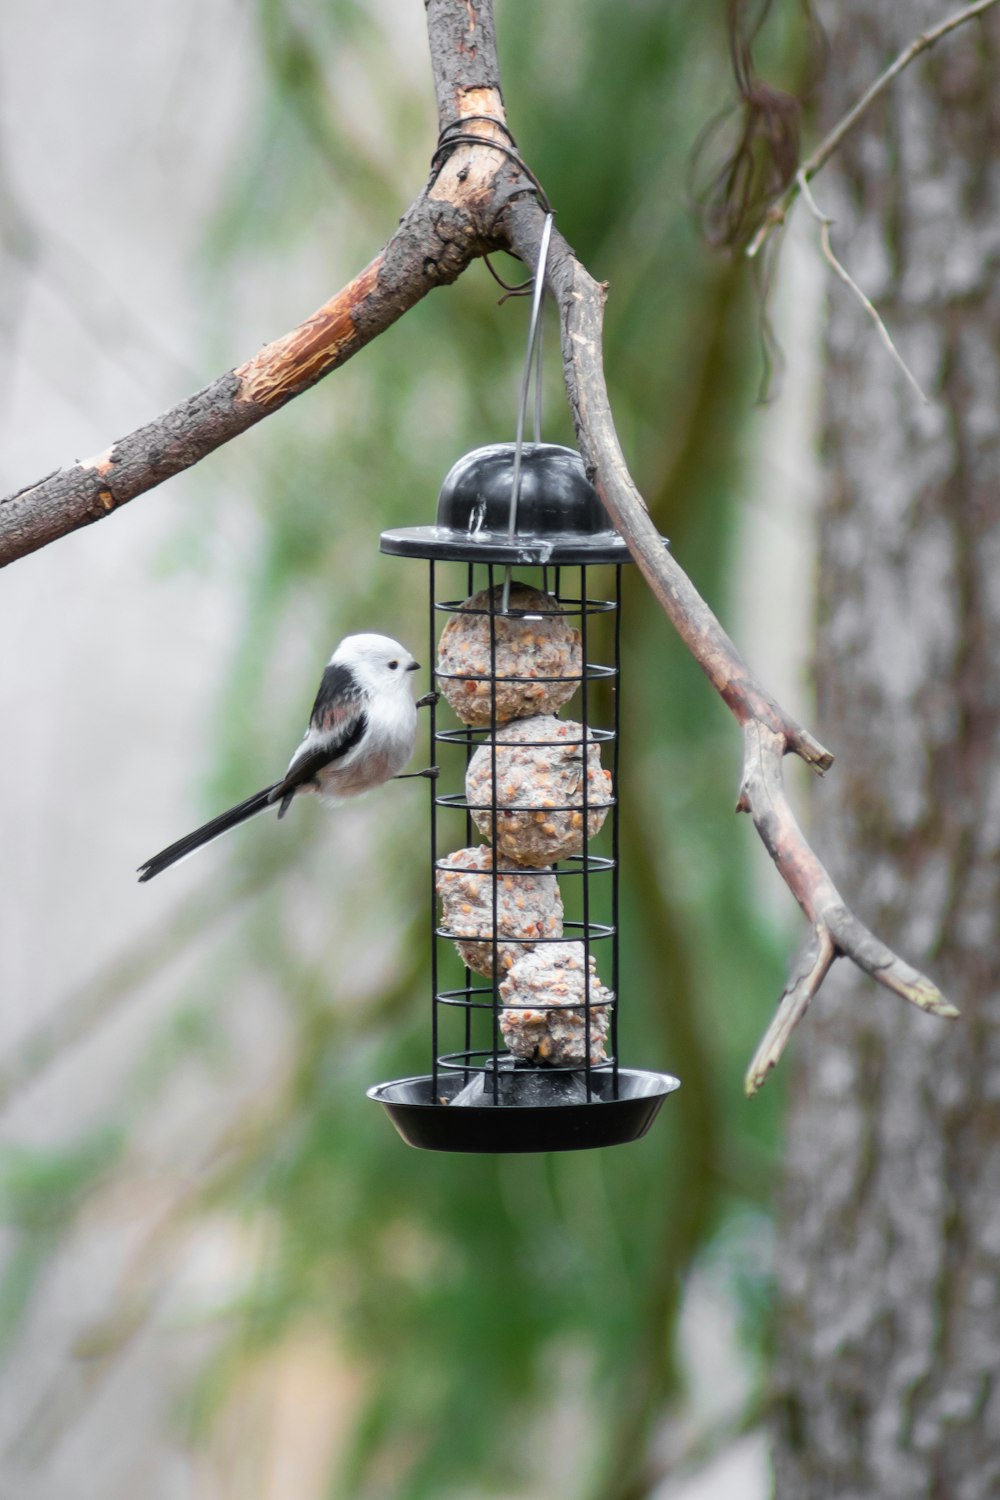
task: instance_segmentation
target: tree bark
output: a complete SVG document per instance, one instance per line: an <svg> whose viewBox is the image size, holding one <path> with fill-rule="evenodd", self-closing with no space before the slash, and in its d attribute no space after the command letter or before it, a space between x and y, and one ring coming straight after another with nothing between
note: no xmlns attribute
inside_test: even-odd
<svg viewBox="0 0 1000 1500"><path fill-rule="evenodd" d="M797 1051L788 1128L789 1148L779 1236L779 1311L774 1428L778 1500L981 1500L1000 1493L1000 773L1000 303L994 286L1000 217L999 17L992 12L916 63L870 111L814 186L821 207L836 218L833 246L876 305L933 405L923 409L889 362L859 306L839 284L831 285L824 415L827 478L820 519L820 570L816 662L820 733L837 753L842 773L816 790L815 838L849 900L895 945L932 970L963 1016L946 1028L910 1009L875 1005L858 969L837 965ZM846 0L828 15L831 65L823 99L827 124L839 117L917 29L942 19L935 0L900 6Z"/></svg>

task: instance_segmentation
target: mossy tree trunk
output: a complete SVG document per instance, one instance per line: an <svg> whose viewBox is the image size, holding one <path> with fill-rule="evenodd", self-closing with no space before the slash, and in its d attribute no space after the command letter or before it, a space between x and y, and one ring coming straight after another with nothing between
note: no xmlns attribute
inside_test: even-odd
<svg viewBox="0 0 1000 1500"><path fill-rule="evenodd" d="M839 963L798 1036L780 1236L780 1306L775 1429L778 1500L979 1500L1000 1493L1000 788L1000 161L1000 17L991 11L914 64L870 112L814 186L821 207L836 218L833 245L884 316L902 353L934 403L923 408L891 365L860 305L832 283L827 341L816 673L820 734L839 759L815 799L816 843L856 912L938 982L963 1015L947 1026L886 998L855 968ZM840 116L908 40L944 14L935 0L899 5L846 0L826 13L831 45L824 104L827 125Z"/></svg>

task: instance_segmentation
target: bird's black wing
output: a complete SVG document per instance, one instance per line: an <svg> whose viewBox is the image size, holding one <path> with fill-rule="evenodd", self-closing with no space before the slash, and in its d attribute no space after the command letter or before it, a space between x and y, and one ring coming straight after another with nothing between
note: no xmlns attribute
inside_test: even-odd
<svg viewBox="0 0 1000 1500"><path fill-rule="evenodd" d="M298 788L314 781L321 770L344 756L359 743L367 728L367 715L364 709L364 697L353 672L345 664L331 663L325 669L313 707L306 736L291 762L284 778L272 791L271 800L280 803L278 819L284 816Z"/></svg>
<svg viewBox="0 0 1000 1500"><path fill-rule="evenodd" d="M336 731L354 719L361 707L363 695L353 671L344 664L330 663L324 671L310 717L309 725L311 730L322 732Z"/></svg>
<svg viewBox="0 0 1000 1500"><path fill-rule="evenodd" d="M322 739L317 737L312 743L305 741L291 764L285 777L270 790L269 802L281 802L278 817L283 817L298 788L315 780L320 770L344 757L364 736L368 724L367 713L358 705L352 718L341 717L337 727L338 733L325 735Z"/></svg>

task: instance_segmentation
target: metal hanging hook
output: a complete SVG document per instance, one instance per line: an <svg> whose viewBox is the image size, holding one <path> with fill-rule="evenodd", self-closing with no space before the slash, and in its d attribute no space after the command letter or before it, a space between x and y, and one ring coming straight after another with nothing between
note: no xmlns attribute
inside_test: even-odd
<svg viewBox="0 0 1000 1500"><path fill-rule="evenodd" d="M520 486L525 417L533 367L535 371L534 439L536 444L541 441L541 367L542 361L541 316L545 293L545 277L554 215L549 211L544 220L535 275L526 354L519 395L507 540L512 541L515 536ZM505 572L502 600L502 613L508 613L512 569L508 566ZM537 365L534 361L537 347Z"/></svg>

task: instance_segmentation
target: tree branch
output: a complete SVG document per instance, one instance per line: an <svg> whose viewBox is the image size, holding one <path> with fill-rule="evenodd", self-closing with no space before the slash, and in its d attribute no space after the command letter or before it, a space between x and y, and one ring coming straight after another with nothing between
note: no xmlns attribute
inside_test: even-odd
<svg viewBox="0 0 1000 1500"><path fill-rule="evenodd" d="M484 144L458 144L405 215L383 251L345 287L296 328L265 346L257 355L95 456L61 469L0 500L0 568L85 525L101 520L124 504L193 465L312 386L378 336L436 286L452 283L474 258L495 246L491 225L503 196L496 178L512 173L509 157L489 147L489 139L506 140L503 130L475 116L490 115L503 125L491 0L466 5L457 0L426 0L440 128L466 120Z"/></svg>
<svg viewBox="0 0 1000 1500"><path fill-rule="evenodd" d="M842 117L800 167L796 177L768 210L762 223L747 248L746 255L751 258L758 254L774 230L783 225L789 211L805 184L816 175L840 146L847 135L874 101L912 61L952 31L967 22L980 16L997 4L999 0L977 0L928 31L917 36L876 79L852 108Z"/></svg>
<svg viewBox="0 0 1000 1500"><path fill-rule="evenodd" d="M380 255L311 318L211 385L91 460L64 469L0 502L0 566L96 519L196 462L314 384L375 338L435 286L452 282L475 257L495 248L507 248L534 269L544 220L533 178L512 151L498 79L491 0L426 0L440 130L458 136L434 156L440 164ZM748 1088L758 1088L837 955L848 956L883 984L938 1016L956 1015L934 986L881 944L849 911L799 829L785 797L782 776L783 755L794 752L819 773L831 766L833 756L765 691L662 540L628 471L615 430L603 369L602 322L607 288L592 279L560 234L553 233L547 279L559 306L565 381L581 452L599 495L655 596L707 677L744 729L745 760L738 809L750 812L765 845L813 927L813 935L748 1076Z"/></svg>
<svg viewBox="0 0 1000 1500"><path fill-rule="evenodd" d="M298 327L264 347L257 355L95 456L62 469L0 501L0 567L26 555L76 529L102 519L132 499L191 466L314 385L380 334L435 286L452 282L479 251L479 240L467 210L427 192L414 204L382 252L354 279Z"/></svg>

